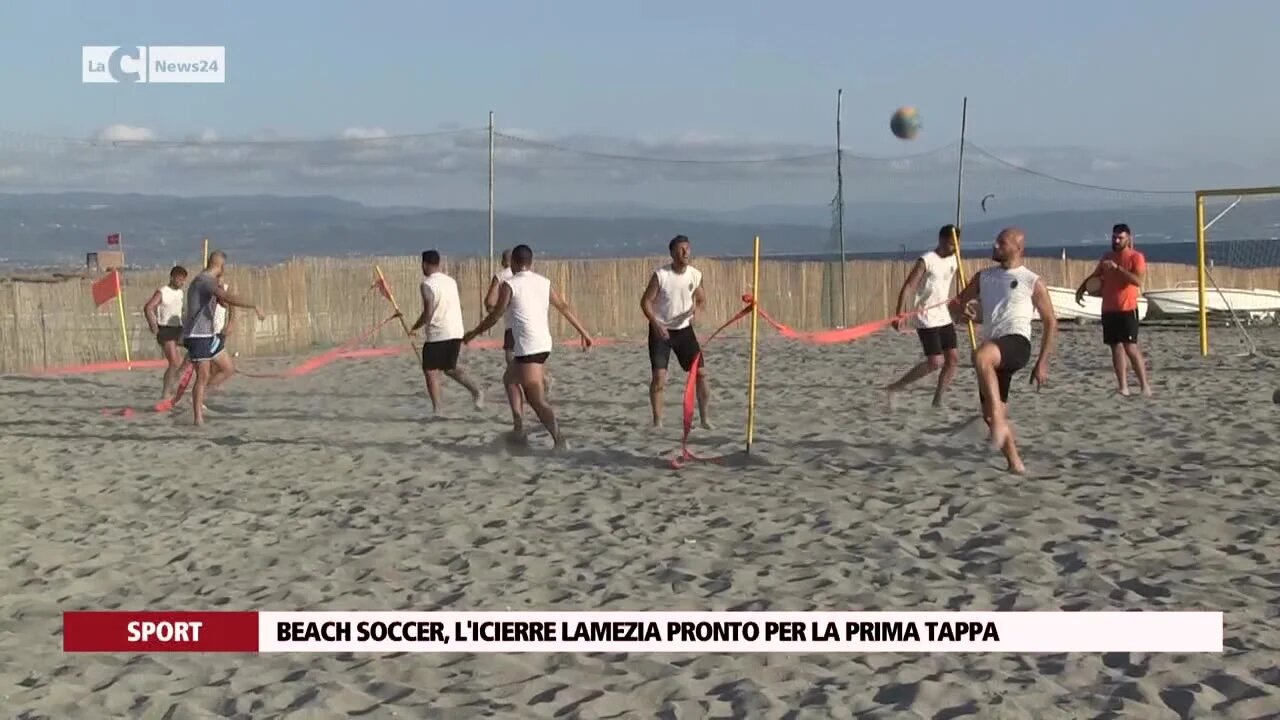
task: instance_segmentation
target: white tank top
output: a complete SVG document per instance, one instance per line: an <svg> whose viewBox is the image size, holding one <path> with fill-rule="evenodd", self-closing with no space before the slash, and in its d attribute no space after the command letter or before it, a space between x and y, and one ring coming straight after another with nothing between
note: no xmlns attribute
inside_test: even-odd
<svg viewBox="0 0 1280 720"><path fill-rule="evenodd" d="M159 288L161 300L155 312L159 326L183 326L182 315L184 306L185 294L184 289L175 289L167 284Z"/></svg>
<svg viewBox="0 0 1280 720"><path fill-rule="evenodd" d="M511 299L504 314L506 326L512 330L514 343L513 355L518 357L551 351L553 343L549 325L550 297L550 280L530 270L514 273L505 283L511 288Z"/></svg>
<svg viewBox="0 0 1280 720"><path fill-rule="evenodd" d="M215 335L222 333L225 326L228 313L228 308L219 302L214 308L213 319L213 326ZM229 289L227 283L221 283L220 286L224 291Z"/></svg>
<svg viewBox="0 0 1280 720"><path fill-rule="evenodd" d="M669 264L654 270L658 283L658 290L654 310L659 322L669 329L683 329L691 324L690 312L694 306L694 291L700 286L702 277L698 269L690 265L681 273L674 272L673 266Z"/></svg>
<svg viewBox="0 0 1280 720"><path fill-rule="evenodd" d="M979 297L983 312L983 329L986 338L993 339L1008 335L1020 335L1030 340L1032 335L1032 320L1034 313L1032 297L1039 276L1024 266L1006 270L999 266L984 268L980 273Z"/></svg>
<svg viewBox="0 0 1280 720"><path fill-rule="evenodd" d="M924 273L916 293L916 308L931 307L950 299L958 263L954 254L944 258L938 255L936 251L930 251L919 258L924 263ZM916 321L918 328L931 328L951 325L953 321L949 309L943 305L918 314Z"/></svg>
<svg viewBox="0 0 1280 720"><path fill-rule="evenodd" d="M429 292L432 300L432 314L427 323L426 342L436 342L463 338L465 331L460 300L456 282L453 278L441 272L436 272L424 278L421 284L424 289Z"/></svg>

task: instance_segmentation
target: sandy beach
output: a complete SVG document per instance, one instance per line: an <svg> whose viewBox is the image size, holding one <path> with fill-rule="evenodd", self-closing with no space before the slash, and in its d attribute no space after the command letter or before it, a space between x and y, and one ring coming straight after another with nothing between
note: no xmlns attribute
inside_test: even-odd
<svg viewBox="0 0 1280 720"><path fill-rule="evenodd" d="M24 718L675 718L1262 718L1280 715L1279 407L1271 402L1280 371L1258 358L1233 357L1235 330L1216 329L1217 355L1201 360L1192 331L1144 327L1157 397L1117 397L1098 327L1063 327L1049 385L1037 394L1020 373L1010 405L1029 476L1013 477L981 439L972 371L963 367L942 409L929 408L933 378L920 381L890 414L881 389L920 358L915 336L884 333L851 345L808 346L767 335L760 352L757 441L750 458L671 471L666 464L679 448L679 405L684 376L674 364L664 430L647 429L647 359L641 344L621 344L584 353L562 343L551 360L556 405L573 450L557 457L540 427L526 452L503 441L509 418L500 390L500 351L467 351L463 361L490 396L484 410L473 410L462 388L446 384L447 418L429 421L421 376L409 355L340 362L290 381L236 378L210 404L209 426L192 428L188 403L173 415L103 416L102 408L149 407L161 377L152 371L55 378L0 378L0 531L7 547L0 583L0 716ZM1182 609L1226 612L1226 651L1221 655L1068 654L1056 655L428 655L94 656L61 652L61 611L111 608L289 610L725 610L1027 610ZM743 449L748 345L738 336L707 348L717 430L694 430L694 451L711 455ZM1280 350L1280 333L1254 329L1260 345ZM263 373L288 364L246 359L244 368Z"/></svg>

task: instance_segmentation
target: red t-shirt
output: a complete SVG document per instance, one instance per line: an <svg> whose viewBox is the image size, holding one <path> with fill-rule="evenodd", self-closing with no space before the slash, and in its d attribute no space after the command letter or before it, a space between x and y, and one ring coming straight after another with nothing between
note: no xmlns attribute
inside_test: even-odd
<svg viewBox="0 0 1280 720"><path fill-rule="evenodd" d="M1126 312L1136 310L1140 287L1113 269L1102 269L1101 275L1102 285L1102 312ZM1108 252L1103 259L1110 259L1118 266L1131 273L1138 274L1145 271L1145 258L1141 252L1129 247L1121 250Z"/></svg>

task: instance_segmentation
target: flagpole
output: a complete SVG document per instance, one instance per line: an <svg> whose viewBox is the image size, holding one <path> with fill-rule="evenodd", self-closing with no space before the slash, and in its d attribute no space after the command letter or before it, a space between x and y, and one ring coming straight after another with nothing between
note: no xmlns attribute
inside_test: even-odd
<svg viewBox="0 0 1280 720"><path fill-rule="evenodd" d="M957 181L955 223L952 232L953 251L956 256L958 273L956 280L957 294L964 289L970 279L965 274L963 261L957 231L961 227L962 219L962 207L964 167L964 155L967 120L967 95L963 100ZM967 324L968 333L972 349L976 350L977 346L975 329L973 320L969 320Z"/></svg>
<svg viewBox="0 0 1280 720"><path fill-rule="evenodd" d="M124 305L121 272L118 268L112 271L115 277L116 295L119 319L122 336L122 341L127 369L131 370L131 359Z"/></svg>
<svg viewBox="0 0 1280 720"><path fill-rule="evenodd" d="M396 301L389 285L386 281L384 276L379 266L375 265L375 271L382 288L385 292L394 309L399 316L399 321L405 333L406 338L421 363L421 354L417 347L412 341L412 333Z"/></svg>
<svg viewBox="0 0 1280 720"><path fill-rule="evenodd" d="M202 269L207 266L209 254L209 241L207 237L203 239L203 254L202 254L199 267Z"/></svg>

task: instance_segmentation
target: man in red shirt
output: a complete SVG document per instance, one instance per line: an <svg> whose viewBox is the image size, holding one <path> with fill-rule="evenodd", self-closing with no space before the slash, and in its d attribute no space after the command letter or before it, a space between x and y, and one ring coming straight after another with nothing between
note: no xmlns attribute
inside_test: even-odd
<svg viewBox="0 0 1280 720"><path fill-rule="evenodd" d="M1113 367L1120 395L1129 395L1127 369L1131 363L1143 394L1148 397L1152 394L1143 356L1138 344L1139 321L1137 303L1145 274L1146 264L1144 255L1133 248L1132 234L1126 223L1114 225L1112 232L1112 250L1103 257L1094 271L1079 287L1076 294L1076 302L1082 306L1087 282L1097 276L1101 281L1103 342L1111 348Z"/></svg>

